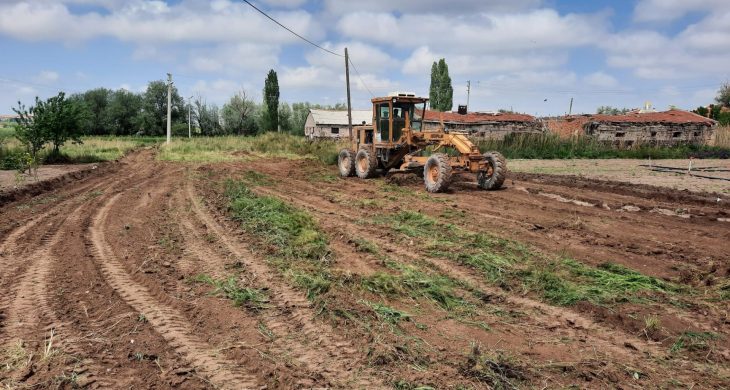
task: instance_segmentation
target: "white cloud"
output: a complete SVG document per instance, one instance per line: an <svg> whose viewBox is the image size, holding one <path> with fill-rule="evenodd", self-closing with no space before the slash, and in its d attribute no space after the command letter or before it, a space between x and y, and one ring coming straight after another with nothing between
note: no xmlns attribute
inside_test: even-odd
<svg viewBox="0 0 730 390"><path fill-rule="evenodd" d="M399 48L415 47L425 45L438 48L442 51L481 54L491 54L509 52L519 52L544 51L577 47L597 42L601 39L605 31L606 15L581 15L575 14L561 15L550 9L540 9L522 13L502 14L478 14L454 18L443 15L424 15L404 14L400 18L388 13L375 13L359 12L348 14L341 19L337 26L344 35L353 38L382 44ZM362 28L363 21L368 21L368 28Z"/></svg>
<svg viewBox="0 0 730 390"><path fill-rule="evenodd" d="M618 80L614 77L606 73L599 71L600 72L595 72L585 76L583 80L587 85L598 87L614 87L618 85Z"/></svg>
<svg viewBox="0 0 730 390"><path fill-rule="evenodd" d="M492 0L454 0L447 2L440 0L379 0L359 1L325 0L324 7L327 12L338 15L360 11L375 12L424 13L453 14L466 14L476 12L507 12L526 9L542 4L542 0L514 0L510 1ZM363 20L364 23L370 24L373 20Z"/></svg>
<svg viewBox="0 0 730 390"><path fill-rule="evenodd" d="M38 0L30 0L23 2L13 1L0 4L0 33L20 40L33 41L56 41L71 43L102 37L112 37L123 41L146 45L158 43L189 43L253 41L264 44L278 44L299 42L297 38L249 8L240 5L228 6L223 2L184 1L173 6L161 1L132 1L113 9L107 14L88 12L81 14L72 13L65 4ZM274 17L294 30L316 39L323 35L323 31L313 20L309 13L302 11L273 12Z"/></svg>
<svg viewBox="0 0 730 390"><path fill-rule="evenodd" d="M617 33L609 37L599 45L606 52L608 66L632 69L637 77L649 79L669 79L694 78L700 75L708 75L713 74L717 77L727 77L730 60L730 9L726 11L718 11L688 26L673 38L652 30L636 30Z"/></svg>

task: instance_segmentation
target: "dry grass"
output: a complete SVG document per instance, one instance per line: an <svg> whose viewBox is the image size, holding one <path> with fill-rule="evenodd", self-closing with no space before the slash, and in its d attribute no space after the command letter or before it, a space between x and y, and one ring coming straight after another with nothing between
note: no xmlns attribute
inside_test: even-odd
<svg viewBox="0 0 730 390"><path fill-rule="evenodd" d="M715 142L715 146L720 147L726 148L730 148L730 126L719 126L716 131Z"/></svg>

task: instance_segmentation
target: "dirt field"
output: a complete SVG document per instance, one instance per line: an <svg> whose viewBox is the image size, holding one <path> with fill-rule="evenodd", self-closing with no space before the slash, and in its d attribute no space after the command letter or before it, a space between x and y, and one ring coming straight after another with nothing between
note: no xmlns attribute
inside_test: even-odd
<svg viewBox="0 0 730 390"><path fill-rule="evenodd" d="M0 191L7 191L35 184L41 181L45 181L56 178L63 175L84 170L91 168L98 164L77 164L75 165L48 165L39 167L37 174L37 178L31 175L25 174L18 176L16 171L10 170L0 170Z"/></svg>
<svg viewBox="0 0 730 390"><path fill-rule="evenodd" d="M130 155L74 183L0 206L0 384L10 388L385 388L409 389L444 388L726 388L730 382L730 255L730 212L727 205L706 194L667 191L647 186L536 174L513 174L502 191L482 192L467 180L456 184L450 194L426 194L417 178L339 179L335 168L306 160L259 160L205 165L159 162L150 148Z"/></svg>
<svg viewBox="0 0 730 390"><path fill-rule="evenodd" d="M613 159L574 159L572 160L510 160L510 167L513 171L522 172L544 174L577 175L589 178L629 182L630 183L667 187L672 189L705 192L716 192L721 194L730 195L730 160L724 159L699 159L691 161L694 175L688 175L689 160L657 160Z"/></svg>

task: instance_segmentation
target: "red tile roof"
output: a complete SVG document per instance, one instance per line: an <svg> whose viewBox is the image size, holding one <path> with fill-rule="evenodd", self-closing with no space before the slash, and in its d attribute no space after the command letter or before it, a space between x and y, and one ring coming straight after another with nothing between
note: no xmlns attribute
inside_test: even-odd
<svg viewBox="0 0 730 390"><path fill-rule="evenodd" d="M456 112L442 112L427 110L425 114L425 121L440 122L442 116L444 122L467 123L500 122L531 122L537 120L533 116L524 114L504 113L469 113L465 115L462 115Z"/></svg>
<svg viewBox="0 0 730 390"><path fill-rule="evenodd" d="M621 122L644 123L670 123L674 124L691 123L699 123L714 124L714 120L686 111L675 109L663 112L641 113L630 113L623 115L602 115L598 114L589 116L590 121L607 122Z"/></svg>

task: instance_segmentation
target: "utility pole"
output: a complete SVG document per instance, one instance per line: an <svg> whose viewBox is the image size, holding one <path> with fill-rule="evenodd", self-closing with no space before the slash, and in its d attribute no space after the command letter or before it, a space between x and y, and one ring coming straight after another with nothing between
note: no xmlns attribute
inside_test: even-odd
<svg viewBox="0 0 730 390"><path fill-rule="evenodd" d="M191 137L191 105L193 96L192 95L189 99L188 104L188 108L189 114L188 118L189 136L189 140Z"/></svg>
<svg viewBox="0 0 730 390"><path fill-rule="evenodd" d="M345 63L347 90L347 98L348 120L349 137L352 142L353 136L352 120L351 109L351 96L350 91L349 68L349 56L347 47L345 47Z"/></svg>
<svg viewBox="0 0 730 390"><path fill-rule="evenodd" d="M469 109L470 93L470 80L467 80L467 109Z"/></svg>
<svg viewBox="0 0 730 390"><path fill-rule="evenodd" d="M172 84L173 86L172 78L172 74L168 73L168 83L167 106L167 139L166 143L169 144L171 143L171 112L172 96L171 98L172 90Z"/></svg>
<svg viewBox="0 0 730 390"><path fill-rule="evenodd" d="M570 116L572 113L573 97L571 97L570 102L569 111L568 115Z"/></svg>

